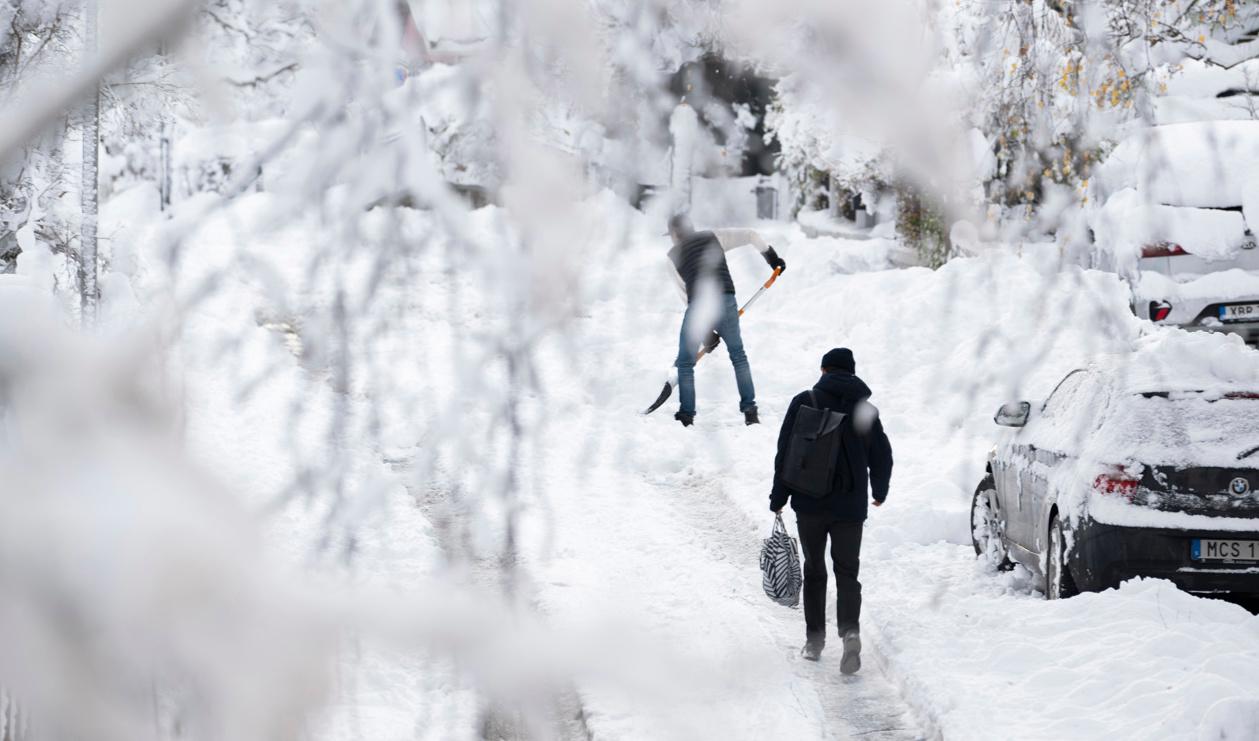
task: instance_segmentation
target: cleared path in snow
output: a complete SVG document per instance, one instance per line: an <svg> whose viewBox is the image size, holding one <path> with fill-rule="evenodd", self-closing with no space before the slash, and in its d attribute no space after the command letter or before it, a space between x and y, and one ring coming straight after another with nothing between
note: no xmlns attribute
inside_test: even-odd
<svg viewBox="0 0 1259 741"><path fill-rule="evenodd" d="M759 582L751 584L747 590L764 601L765 621L774 626L775 644L791 664L796 677L812 686L824 713L826 739L859 738L889 741L920 738L924 735L897 691L884 674L882 657L878 656L867 624L862 669L857 675L845 676L839 673L840 643L834 632L834 607L835 593L833 578L828 584L828 647L820 662L814 663L798 658L804 636L804 617L801 610L791 610L771 603L761 592ZM719 482L696 482L695 486L665 494L678 514L701 533L713 559L739 564L751 573L750 565L759 563L760 536L768 535L769 514L764 519L764 533L751 523Z"/></svg>
<svg viewBox="0 0 1259 741"><path fill-rule="evenodd" d="M663 677L664 697L635 697L619 688L599 689L578 684L595 738L690 738L913 739L925 736L892 683L883 675L871 641L867 645L862 672L850 678L838 673L838 640L817 665L798 658L804 632L803 614L772 603L761 591L758 548L773 518L766 510L759 524L719 481L663 460L665 470L647 473L631 458L619 466L601 466L581 483L581 496L565 496L550 503L555 529L552 554L525 561L536 578L545 612L555 617L558 627L598 624L614 613L634 632L646 631L653 672L676 673L676 678ZM732 437L756 437L760 446L770 439L768 428L727 430ZM710 455L701 437L684 444L683 457ZM568 480L572 474L552 470L545 476Z"/></svg>

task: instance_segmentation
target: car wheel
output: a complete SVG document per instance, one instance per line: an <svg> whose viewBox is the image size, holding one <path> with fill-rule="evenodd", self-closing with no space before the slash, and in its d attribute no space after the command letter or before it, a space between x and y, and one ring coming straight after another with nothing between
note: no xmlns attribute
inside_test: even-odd
<svg viewBox="0 0 1259 741"><path fill-rule="evenodd" d="M1061 521L1056 512L1052 517L1049 527L1048 548L1045 573L1045 595L1047 600L1062 599L1076 595L1078 591L1066 562L1066 544Z"/></svg>
<svg viewBox="0 0 1259 741"><path fill-rule="evenodd" d="M1003 535L1004 529L993 505L995 497L995 482L990 474L978 486L973 497L970 518L972 542L977 557L999 570L1009 570L1013 565L1009 558Z"/></svg>

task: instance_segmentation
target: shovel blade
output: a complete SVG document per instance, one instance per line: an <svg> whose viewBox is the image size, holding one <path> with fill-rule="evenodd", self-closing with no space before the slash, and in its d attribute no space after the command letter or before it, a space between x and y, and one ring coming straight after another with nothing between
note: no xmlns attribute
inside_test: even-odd
<svg viewBox="0 0 1259 741"><path fill-rule="evenodd" d="M673 385L671 381L667 381L655 402L648 407L643 413L645 415L653 412L666 402L671 395L673 390Z"/></svg>

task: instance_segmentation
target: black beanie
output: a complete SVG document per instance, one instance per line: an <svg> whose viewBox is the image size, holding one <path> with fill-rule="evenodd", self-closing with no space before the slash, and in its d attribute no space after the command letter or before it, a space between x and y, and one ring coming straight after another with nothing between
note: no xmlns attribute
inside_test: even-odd
<svg viewBox="0 0 1259 741"><path fill-rule="evenodd" d="M834 348L826 353L823 357L821 363L821 367L825 369L840 370L855 374L855 361L852 351L847 348Z"/></svg>

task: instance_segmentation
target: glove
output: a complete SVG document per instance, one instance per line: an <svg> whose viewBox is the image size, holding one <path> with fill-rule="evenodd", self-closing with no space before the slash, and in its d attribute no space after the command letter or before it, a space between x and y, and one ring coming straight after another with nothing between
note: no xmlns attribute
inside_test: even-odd
<svg viewBox="0 0 1259 741"><path fill-rule="evenodd" d="M708 338L703 343L702 348L705 354L711 354L718 345L720 341L720 337L717 331L713 330Z"/></svg>
<svg viewBox="0 0 1259 741"><path fill-rule="evenodd" d="M777 253L771 245L762 255L770 267L781 272L785 272L786 267L786 263Z"/></svg>

